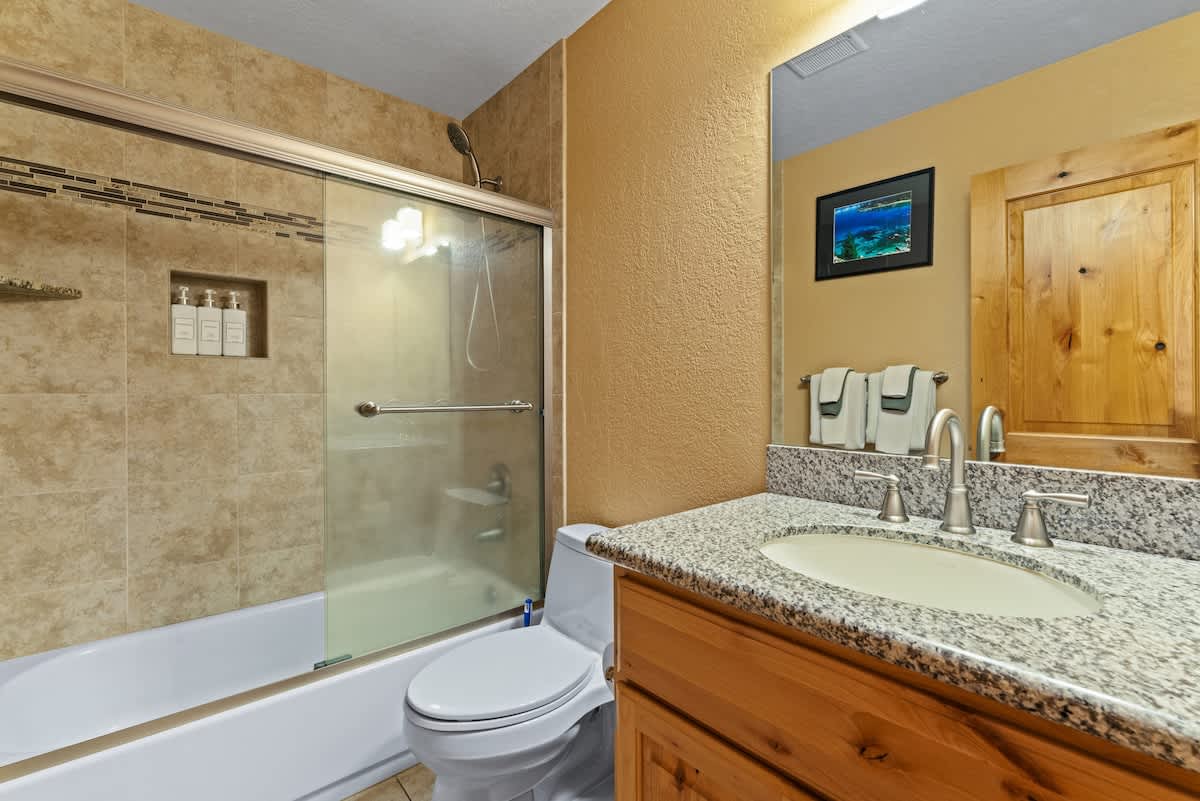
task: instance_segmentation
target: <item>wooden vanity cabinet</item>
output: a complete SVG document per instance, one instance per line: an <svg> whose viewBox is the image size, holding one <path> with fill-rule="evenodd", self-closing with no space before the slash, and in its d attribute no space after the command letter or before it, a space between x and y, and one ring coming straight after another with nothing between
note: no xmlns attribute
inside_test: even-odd
<svg viewBox="0 0 1200 801"><path fill-rule="evenodd" d="M1012 708L671 587L620 568L616 578L617 686L616 801L709 801L775 799L847 801L1175 801L1200 798L1200 776Z"/></svg>

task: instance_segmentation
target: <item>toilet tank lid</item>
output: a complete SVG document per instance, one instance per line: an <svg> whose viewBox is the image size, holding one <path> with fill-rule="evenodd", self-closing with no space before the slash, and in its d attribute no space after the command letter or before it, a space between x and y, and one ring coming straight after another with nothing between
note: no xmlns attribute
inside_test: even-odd
<svg viewBox="0 0 1200 801"><path fill-rule="evenodd" d="M556 543L562 544L576 552L587 554L586 543L589 537L593 534L609 530L606 526L588 523L565 525L557 530Z"/></svg>

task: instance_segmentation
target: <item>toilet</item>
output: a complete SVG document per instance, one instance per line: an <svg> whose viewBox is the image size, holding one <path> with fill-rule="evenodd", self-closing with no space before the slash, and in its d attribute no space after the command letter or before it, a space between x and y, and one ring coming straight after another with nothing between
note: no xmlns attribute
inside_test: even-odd
<svg viewBox="0 0 1200 801"><path fill-rule="evenodd" d="M613 624L612 563L587 553L585 543L589 535L606 529L599 525L579 524L560 527L556 536L541 624L479 637L436 658L415 676L407 691L404 708L404 733L414 755L437 775L432 801L612 801L614 714L612 686L605 678L605 670L612 662Z"/></svg>

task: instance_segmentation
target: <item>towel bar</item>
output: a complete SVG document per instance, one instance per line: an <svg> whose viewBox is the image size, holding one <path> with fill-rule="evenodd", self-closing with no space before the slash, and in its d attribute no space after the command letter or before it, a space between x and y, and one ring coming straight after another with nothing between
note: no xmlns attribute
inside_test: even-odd
<svg viewBox="0 0 1200 801"><path fill-rule="evenodd" d="M933 374L933 381L938 385L946 383L949 379L949 373L942 371L940 371ZM800 378L799 388L810 386L812 376L810 375L805 375Z"/></svg>

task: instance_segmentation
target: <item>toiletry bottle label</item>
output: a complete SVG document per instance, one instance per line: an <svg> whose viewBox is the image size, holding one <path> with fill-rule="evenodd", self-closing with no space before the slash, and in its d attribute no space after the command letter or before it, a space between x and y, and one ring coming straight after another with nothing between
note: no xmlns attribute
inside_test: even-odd
<svg viewBox="0 0 1200 801"><path fill-rule="evenodd" d="M195 320L187 318L177 318L173 321L174 325L174 329L173 338L183 340L192 340L195 336Z"/></svg>
<svg viewBox="0 0 1200 801"><path fill-rule="evenodd" d="M220 342L220 324L215 320L202 320L200 323L200 342Z"/></svg>
<svg viewBox="0 0 1200 801"><path fill-rule="evenodd" d="M243 344L245 341L245 325L241 323L227 322L225 325L225 342L228 344Z"/></svg>

